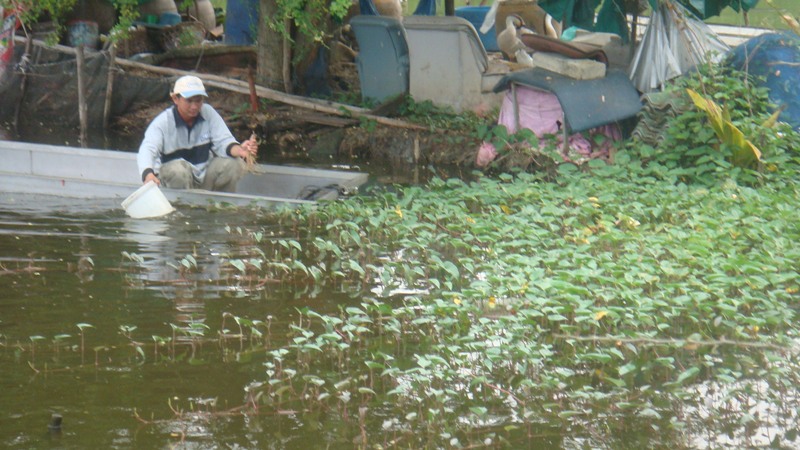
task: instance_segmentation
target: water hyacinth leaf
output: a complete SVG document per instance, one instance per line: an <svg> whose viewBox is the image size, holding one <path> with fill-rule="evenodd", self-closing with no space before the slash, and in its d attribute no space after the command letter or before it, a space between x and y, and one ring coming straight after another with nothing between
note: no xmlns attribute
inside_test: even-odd
<svg viewBox="0 0 800 450"><path fill-rule="evenodd" d="M582 414L580 411L568 410L566 411L562 411L558 413L558 417L562 418L563 419L567 419L572 417L581 415Z"/></svg>
<svg viewBox="0 0 800 450"><path fill-rule="evenodd" d="M610 355L602 353L587 353L583 355L584 359L596 361L603 363L607 363L611 361L613 359Z"/></svg>
<svg viewBox="0 0 800 450"><path fill-rule="evenodd" d="M301 261L297 260L296 260L292 262L291 267L293 269L298 270L302 272L306 275L308 275L309 271L307 267Z"/></svg>
<svg viewBox="0 0 800 450"><path fill-rule="evenodd" d="M571 377L575 375L575 371L571 369L564 367L557 367L555 370L556 373L561 376L567 378Z"/></svg>
<svg viewBox="0 0 800 450"><path fill-rule="evenodd" d="M458 279L460 275L459 271L456 265L449 261L447 261L443 263L443 269L451 276L455 279Z"/></svg>
<svg viewBox="0 0 800 450"><path fill-rule="evenodd" d="M480 377L475 377L471 379L469 384L471 388L477 385L481 385L487 382L488 382L488 378L484 376L478 376Z"/></svg>
<svg viewBox="0 0 800 450"><path fill-rule="evenodd" d="M681 384L686 381L696 376L700 371L700 367L691 367L680 374L676 380L676 384Z"/></svg>
<svg viewBox="0 0 800 450"><path fill-rule="evenodd" d="M370 369L383 369L386 367L382 364L374 361L365 361L365 365Z"/></svg>
<svg viewBox="0 0 800 450"><path fill-rule="evenodd" d="M351 381L350 377L346 379L342 380L334 384L334 388L339 391L346 389L350 386Z"/></svg>
<svg viewBox="0 0 800 450"><path fill-rule="evenodd" d="M352 259L351 258L348 262L349 268L357 272L362 276L363 276L367 273L365 271L358 262Z"/></svg>
<svg viewBox="0 0 800 450"><path fill-rule="evenodd" d="M604 377L603 380L610 383L619 388L623 388L626 387L626 382L623 380L611 377Z"/></svg>
<svg viewBox="0 0 800 450"><path fill-rule="evenodd" d="M556 322L564 321L569 320L564 316L560 314L551 314L547 316L548 320Z"/></svg>
<svg viewBox="0 0 800 450"><path fill-rule="evenodd" d="M337 342L342 340L342 336L337 333L325 333L319 336L322 340L326 340L332 342Z"/></svg>
<svg viewBox="0 0 800 450"><path fill-rule="evenodd" d="M636 363L632 362L630 363L629 363L619 367L618 372L619 376L624 376L635 371L637 367Z"/></svg>
<svg viewBox="0 0 800 450"><path fill-rule="evenodd" d="M311 383L317 386L322 386L326 383L325 380L314 375L303 375L303 380Z"/></svg>
<svg viewBox="0 0 800 450"><path fill-rule="evenodd" d="M481 406L472 406L474 407L470 407L470 411L474 414L480 417L483 417L487 415L488 411L489 410L485 407Z"/></svg>
<svg viewBox="0 0 800 450"><path fill-rule="evenodd" d="M243 261L239 259L234 259L236 260L230 260L229 263L242 273L246 272L246 265Z"/></svg>
<svg viewBox="0 0 800 450"><path fill-rule="evenodd" d="M636 414L640 417L657 419L661 419L662 415L655 410L651 408L645 408L640 411Z"/></svg>

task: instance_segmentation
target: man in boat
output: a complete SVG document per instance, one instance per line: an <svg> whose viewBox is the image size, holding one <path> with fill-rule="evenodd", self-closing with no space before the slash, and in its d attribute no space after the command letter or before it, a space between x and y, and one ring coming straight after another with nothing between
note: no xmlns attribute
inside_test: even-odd
<svg viewBox="0 0 800 450"><path fill-rule="evenodd" d="M148 126L138 152L138 168L144 184L151 181L169 188L180 189L200 188L214 191L234 192L237 184L246 171L245 159L254 161L257 154L257 143L254 136L240 144L234 137L221 116L213 107L204 102L208 96L201 80L194 76L183 76L175 82L171 95L174 105L159 114Z"/></svg>

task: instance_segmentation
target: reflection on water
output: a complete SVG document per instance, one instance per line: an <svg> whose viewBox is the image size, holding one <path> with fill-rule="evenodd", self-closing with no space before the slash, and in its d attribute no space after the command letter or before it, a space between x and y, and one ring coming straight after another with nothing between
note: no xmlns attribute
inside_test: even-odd
<svg viewBox="0 0 800 450"><path fill-rule="evenodd" d="M155 247L155 244L162 243L170 240L170 237L165 235L169 229L169 225L165 219L158 218L152 219L130 219L125 221L123 226L126 232L125 238L131 241L139 244L144 247L149 245Z"/></svg>
<svg viewBox="0 0 800 450"><path fill-rule="evenodd" d="M251 243L246 234L228 233L226 226L241 230L266 229L258 211L212 212L184 207L164 218L140 220L128 218L116 201L73 200L42 196L0 194L0 406L0 448L34 448L53 445L65 448L164 448L182 443L194 448L216 448L228 444L254 448L276 440L271 431L282 417L265 426L252 424L261 419L236 416L217 420L175 420L177 410L209 413L239 406L244 402L243 386L263 377L263 354L243 342L229 345L216 334L225 316L226 327L235 326L231 317L269 318L288 317L297 305L293 296L275 285L257 289L235 286L236 273L224 263L230 255L241 255ZM61 434L53 437L46 428L53 412L64 417ZM274 319L273 331L287 326Z"/></svg>

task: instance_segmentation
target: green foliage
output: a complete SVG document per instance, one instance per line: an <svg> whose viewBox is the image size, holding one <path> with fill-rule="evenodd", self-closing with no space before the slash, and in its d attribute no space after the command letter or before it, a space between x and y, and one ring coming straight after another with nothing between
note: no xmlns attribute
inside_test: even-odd
<svg viewBox="0 0 800 450"><path fill-rule="evenodd" d="M450 107L441 107L434 105L431 101L427 100L419 102L410 97L406 97L399 110L400 115L410 122L416 123L430 127L432 129L445 129L451 131L472 133L479 127L487 122L488 118L477 116L474 112L466 111L460 114L455 114Z"/></svg>
<svg viewBox="0 0 800 450"><path fill-rule="evenodd" d="M273 17L267 18L269 26L287 37L291 37L289 32L286 28L286 21L291 22L299 33L310 38L316 42L323 42L327 29L326 25L330 19L340 21L344 18L352 4L350 0L335 0L331 1L317 0L306 1L302 0L277 0L278 11Z"/></svg>
<svg viewBox="0 0 800 450"><path fill-rule="evenodd" d="M350 293L357 302L325 314L302 308L286 344L272 349L258 397L262 408L338 411L342 417L356 417L360 408L384 411L379 423L367 424L376 440L399 435L412 447L467 445L523 438L509 430L534 426L537 421L562 424L591 443L594 436L630 435L630 428L620 425L635 418L642 429L657 430L659 442L680 442L684 429L704 429L716 434L748 424L741 432L748 434L758 420L737 408L729 408L724 398L762 404L773 410L798 407L791 398L800 370L790 349L798 311L792 298L800 289L795 266L800 228L794 218L797 160L783 160L785 170L765 171L758 191L730 179L708 188L679 182L685 171L643 161L623 150L613 166L594 160L582 168L562 164L553 183L536 174L503 175L469 183L461 180L435 180L427 186L373 192L370 196L277 215L271 220L303 231L296 240L261 241L259 252L282 265L264 264L260 274L297 286L320 285ZM683 413L673 413L678 402Z"/></svg>
<svg viewBox="0 0 800 450"><path fill-rule="evenodd" d="M24 27L28 28L42 18L48 18L55 25L55 29L49 39L56 41L58 36L65 30L64 17L78 5L78 0L0 0L0 6L7 8L16 8L20 13L20 20ZM117 22L111 34L113 39L124 37L132 22L138 18L138 0L108 0L114 7L118 14Z"/></svg>
<svg viewBox="0 0 800 450"><path fill-rule="evenodd" d="M56 33L60 33L64 28L63 19L65 15L75 7L77 0L0 0L0 6L7 8L14 9L18 12L20 21L24 27L28 28L41 17L48 16L56 27Z"/></svg>
<svg viewBox="0 0 800 450"><path fill-rule="evenodd" d="M722 109L713 101L703 97L691 89L686 90L696 106L707 114L708 121L723 146L727 147L730 151L729 159L734 167L752 168L756 166L761 158L761 154L760 150L744 137L743 133L730 121L730 115L729 111Z"/></svg>
<svg viewBox="0 0 800 450"><path fill-rule="evenodd" d="M733 150L720 151L726 144L718 137L705 112L693 107L667 121L661 140L655 148L634 140L628 142L628 150L642 159L644 164L662 167L677 175L679 180L715 184L720 179L731 177L748 184L760 183L763 178L763 167L773 171L778 170L780 163L796 157L797 135L784 124L767 127L762 125L770 122L775 108L769 103L767 89L758 87L746 73L719 66L705 65L699 72L676 80L666 91L687 103L692 102L685 91L690 89L719 105L729 112L728 122L733 129L741 130L741 137L750 141L760 149L763 164L752 168L741 167L733 162Z"/></svg>
<svg viewBox="0 0 800 450"><path fill-rule="evenodd" d="M680 182L684 169L643 162L635 153L620 150L613 165L597 161L557 166L551 182L539 173L477 175L474 181L436 179L425 186L377 189L362 196L297 209L263 212L264 228L230 224L221 262L187 255L168 267L183 274L179 285L239 296L255 304L279 289L298 294L298 301L273 305L280 317L226 313L218 301L200 318L145 327L101 322L89 338L103 336L102 328L119 327L112 341L89 347L105 353L95 367L123 358L129 364L202 364L214 357L260 370L243 389L247 403L227 411L258 412L260 418L295 410L302 427L313 425L314 417L329 416L325 432L366 449L397 441L405 448L493 447L518 448L529 444L531 436L554 436L547 448L651 448L653 443L687 449L695 443L743 448L767 433L794 445L800 376L797 354L797 308L800 225L796 218L798 160L787 158L770 171L767 161L757 189L730 178L710 186ZM56 371L71 365L69 352L78 335L27 332L16 339L20 363ZM123 253L123 269L139 271L140 256ZM182 416L171 421L214 420L214 416ZM217 266L220 279L210 279L205 265ZM309 296L328 296L309 309ZM81 349L88 324L79 322Z"/></svg>
<svg viewBox="0 0 800 450"><path fill-rule="evenodd" d="M127 36L127 32L135 20L139 18L139 0L109 0L115 8L117 12L117 22L111 32L112 39L124 38Z"/></svg>

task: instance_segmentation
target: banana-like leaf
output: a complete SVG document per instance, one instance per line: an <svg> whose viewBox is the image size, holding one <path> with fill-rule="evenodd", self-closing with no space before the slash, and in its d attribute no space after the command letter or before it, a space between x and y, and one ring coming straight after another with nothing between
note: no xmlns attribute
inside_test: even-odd
<svg viewBox="0 0 800 450"><path fill-rule="evenodd" d="M765 128L773 128L777 123L781 114L786 107L786 105L783 105L775 111L762 125Z"/></svg>
<svg viewBox="0 0 800 450"><path fill-rule="evenodd" d="M707 114L711 126L717 136L731 151L731 163L737 167L750 167L760 160L762 154L760 150L746 138L742 132L731 122L729 114L721 108L713 101L702 96L690 88L686 90L696 106ZM766 122L769 123L772 117ZM774 120L778 120L776 116Z"/></svg>

